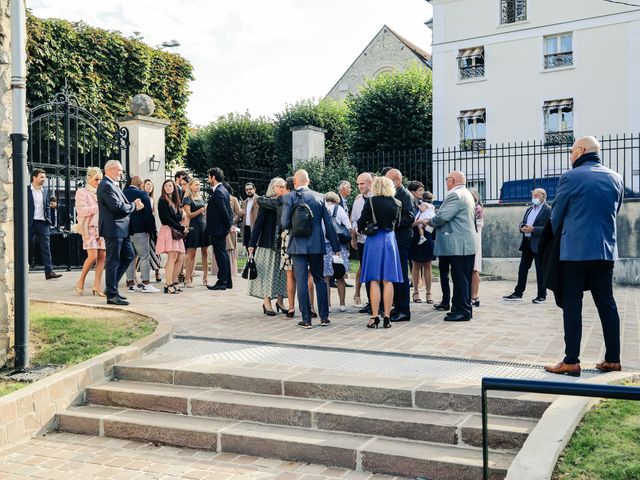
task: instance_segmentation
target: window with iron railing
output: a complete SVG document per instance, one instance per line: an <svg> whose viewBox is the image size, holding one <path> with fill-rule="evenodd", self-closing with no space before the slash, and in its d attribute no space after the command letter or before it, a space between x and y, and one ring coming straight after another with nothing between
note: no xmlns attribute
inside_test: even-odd
<svg viewBox="0 0 640 480"><path fill-rule="evenodd" d="M464 80L475 78L483 78L485 73L484 47L475 47L474 48L462 49L458 51L459 79Z"/></svg>
<svg viewBox="0 0 640 480"><path fill-rule="evenodd" d="M573 65L573 59L572 36L571 32L558 35L548 36L544 38L544 69L550 69Z"/></svg>
<svg viewBox="0 0 640 480"><path fill-rule="evenodd" d="M501 24L509 24L527 20L526 0L500 0L501 14Z"/></svg>
<svg viewBox="0 0 640 480"><path fill-rule="evenodd" d="M460 128L460 149L467 151L480 151L485 149L486 145L486 113L485 109L477 109L475 110L461 111L458 119Z"/></svg>
<svg viewBox="0 0 640 480"><path fill-rule="evenodd" d="M573 99L563 99L561 100L553 100L545 102L543 107L544 115L545 139L545 146L550 147L570 145L574 142L573 121Z"/></svg>

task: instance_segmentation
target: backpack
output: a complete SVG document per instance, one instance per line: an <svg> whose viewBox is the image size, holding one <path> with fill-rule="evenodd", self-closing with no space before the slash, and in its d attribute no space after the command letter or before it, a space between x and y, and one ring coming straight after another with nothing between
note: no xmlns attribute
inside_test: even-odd
<svg viewBox="0 0 640 480"><path fill-rule="evenodd" d="M340 244L348 244L351 240L351 234L349 229L345 225L338 223L336 218L338 209L338 204L334 208L332 216L333 224Z"/></svg>
<svg viewBox="0 0 640 480"><path fill-rule="evenodd" d="M297 201L294 205L292 211L292 217L290 235L293 237L309 237L312 232L312 224L313 214L309 206L304 201L301 193L296 190L296 195Z"/></svg>

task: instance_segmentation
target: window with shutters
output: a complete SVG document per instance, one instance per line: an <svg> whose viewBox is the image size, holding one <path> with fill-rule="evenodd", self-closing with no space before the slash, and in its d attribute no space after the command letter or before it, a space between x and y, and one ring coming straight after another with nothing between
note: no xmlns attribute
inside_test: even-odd
<svg viewBox="0 0 640 480"><path fill-rule="evenodd" d="M571 145L574 141L574 120L573 109L574 111L573 99L548 100L543 104L545 137L545 146L550 147L556 146Z"/></svg>
<svg viewBox="0 0 640 480"><path fill-rule="evenodd" d="M460 146L461 150L484 150L486 146L486 109L476 109L472 110L461 111L458 118L460 129Z"/></svg>

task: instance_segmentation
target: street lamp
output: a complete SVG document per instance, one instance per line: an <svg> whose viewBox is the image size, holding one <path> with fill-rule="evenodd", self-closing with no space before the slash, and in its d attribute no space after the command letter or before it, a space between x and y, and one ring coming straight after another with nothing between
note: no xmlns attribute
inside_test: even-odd
<svg viewBox="0 0 640 480"><path fill-rule="evenodd" d="M169 48L176 48L180 46L181 44L175 39L174 39L167 41L163 42L160 45L160 47Z"/></svg>

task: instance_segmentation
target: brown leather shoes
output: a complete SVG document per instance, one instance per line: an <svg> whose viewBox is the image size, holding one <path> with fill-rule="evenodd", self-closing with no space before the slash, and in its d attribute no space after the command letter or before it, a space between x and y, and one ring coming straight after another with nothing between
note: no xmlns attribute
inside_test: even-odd
<svg viewBox="0 0 640 480"><path fill-rule="evenodd" d="M616 371L621 371L622 369L621 365L620 363L616 363L603 361L604 362L598 363L596 365L596 369L604 373Z"/></svg>
<svg viewBox="0 0 640 480"><path fill-rule="evenodd" d="M62 274L59 274L53 271L51 272L49 272L45 273L45 276L46 280L52 279L56 279L62 277Z"/></svg>
<svg viewBox="0 0 640 480"><path fill-rule="evenodd" d="M553 366L549 365L543 368L548 372L556 374L564 374L575 377L579 377L581 374L581 368L579 363L575 364L568 364L561 362Z"/></svg>

